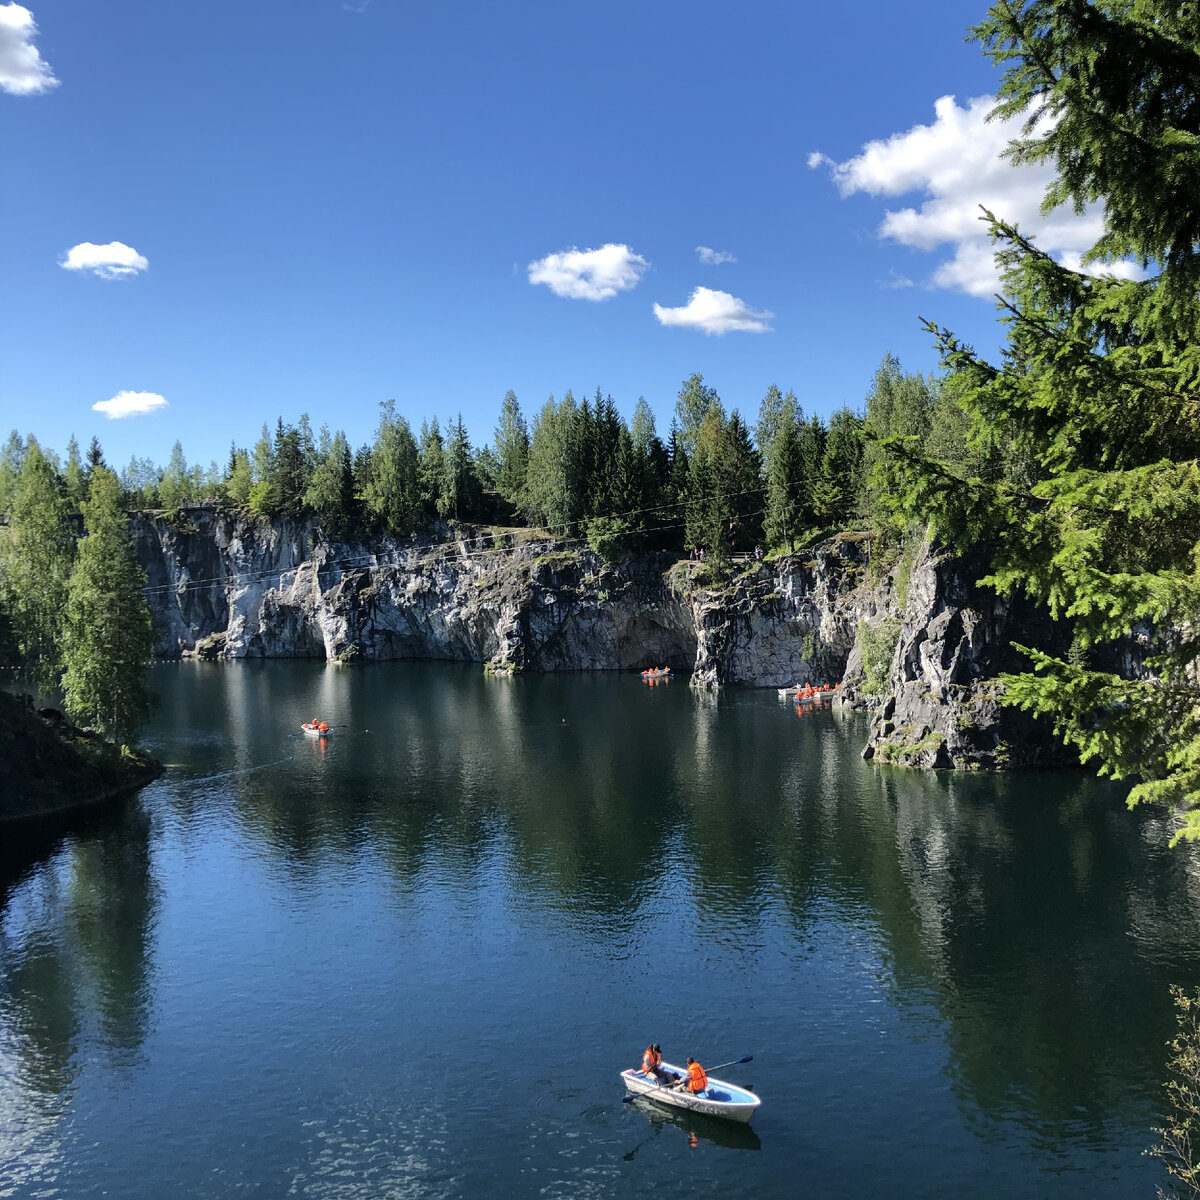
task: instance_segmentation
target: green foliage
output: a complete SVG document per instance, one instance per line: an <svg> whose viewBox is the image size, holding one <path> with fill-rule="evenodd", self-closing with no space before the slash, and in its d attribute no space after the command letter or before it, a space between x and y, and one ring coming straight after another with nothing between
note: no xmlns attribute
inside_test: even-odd
<svg viewBox="0 0 1200 1200"><path fill-rule="evenodd" d="M1195 4L1002 0L975 33L1006 72L997 111L1010 116L1040 102L1056 120L1030 124L1010 153L1019 161L1051 161L1058 170L1045 204L1106 202L1104 233L1087 257L1098 264L1127 253L1161 270L1144 281L1085 275L1059 265L1009 223L987 214L1004 276L1003 316L1008 338L1000 366L987 363L948 332L933 325L965 436L942 438L940 462L916 438L897 429L879 442L887 455L880 470L898 515L931 520L934 532L954 546L985 542L995 551L988 583L1001 592L1023 591L1074 625L1076 651L1065 660L1029 651L1033 670L1006 678L1007 701L1052 718L1059 735L1107 775L1141 778L1130 799L1182 804L1190 809L1182 836L1200 837L1200 734L1194 666L1200 644L1193 629L1200 606L1200 221L1194 199L1200 188L1200 21ZM1132 682L1088 666L1096 654L1140 625L1152 633L1151 677Z"/></svg>
<svg viewBox="0 0 1200 1200"><path fill-rule="evenodd" d="M587 538L590 548L607 562L615 561L628 551L631 539L631 530L629 524L620 518L606 517L596 517L587 522Z"/></svg>
<svg viewBox="0 0 1200 1200"><path fill-rule="evenodd" d="M1196 1157L1195 1141L1200 1138L1200 989L1190 994L1173 985L1171 991L1176 1011L1176 1035L1169 1043L1168 1078L1164 1084L1167 1098L1166 1126L1154 1130L1162 1140L1148 1152L1162 1161L1172 1180L1168 1194L1179 1198L1200 1196L1200 1163Z"/></svg>
<svg viewBox="0 0 1200 1200"><path fill-rule="evenodd" d="M809 526L810 506L805 470L804 443L800 433L801 415L794 396L790 393L781 399L778 411L772 411L769 418L760 418L759 429L774 428L774 434L765 452L766 492L765 537L770 547L786 546L790 551L795 551L795 541Z"/></svg>
<svg viewBox="0 0 1200 1200"><path fill-rule="evenodd" d="M578 516L574 453L574 426L578 412L569 390L561 402L556 403L552 395L534 420L529 456L525 505L528 517L532 522L554 530L562 530Z"/></svg>
<svg viewBox="0 0 1200 1200"><path fill-rule="evenodd" d="M174 512L192 501L189 473L181 442L177 440L174 444L168 464L158 484L159 501L163 509Z"/></svg>
<svg viewBox="0 0 1200 1200"><path fill-rule="evenodd" d="M458 521L473 521L481 515L482 490L474 466L470 443L460 412L455 422L448 427L443 463L443 473L437 513Z"/></svg>
<svg viewBox="0 0 1200 1200"><path fill-rule="evenodd" d="M60 641L67 582L75 552L75 538L70 516L70 506L54 465L31 436L25 446L11 501L8 536L0 539L0 586L3 592L3 606L8 614L23 675L37 687L47 692L57 685L61 671Z"/></svg>
<svg viewBox="0 0 1200 1200"><path fill-rule="evenodd" d="M515 393L509 389L503 399L499 423L494 431L494 450L496 461L496 487L503 500L515 511L524 508L530 448L529 432Z"/></svg>
<svg viewBox="0 0 1200 1200"><path fill-rule="evenodd" d="M679 392L675 410L675 424L678 443L689 457L695 453L700 430L711 411L718 419L723 422L725 414L716 390L704 384L702 374L696 373L685 380Z"/></svg>
<svg viewBox="0 0 1200 1200"><path fill-rule="evenodd" d="M863 694L877 697L885 694L889 680L891 664L901 631L900 622L893 620L887 620L874 627L862 622L856 632L865 679L861 689Z"/></svg>
<svg viewBox="0 0 1200 1200"><path fill-rule="evenodd" d="M108 739L133 745L137 730L150 714L148 667L153 647L150 613L145 598L146 577L136 558L125 515L119 507L119 482L114 474L102 466L92 473L88 500L84 504L84 536L81 541L67 590L63 632L63 689L66 712L77 722L102 732Z"/></svg>
<svg viewBox="0 0 1200 1200"><path fill-rule="evenodd" d="M417 444L407 420L396 412L394 400L380 403L380 418L362 489L362 500L367 520L373 527L391 534L409 533L419 524L422 510L422 486ZM317 511L334 513L336 526L343 528L353 525L355 480L348 444L340 432L323 466L318 468L320 492L315 491L319 481L314 475L314 489L310 489L310 502Z"/></svg>
<svg viewBox="0 0 1200 1200"><path fill-rule="evenodd" d="M320 517L326 536L332 540L349 540L359 531L361 514L356 494L352 457L345 434L339 430L332 438L322 437L322 445L318 451L317 462L304 497L304 505ZM413 487L415 493L415 442L411 454Z"/></svg>

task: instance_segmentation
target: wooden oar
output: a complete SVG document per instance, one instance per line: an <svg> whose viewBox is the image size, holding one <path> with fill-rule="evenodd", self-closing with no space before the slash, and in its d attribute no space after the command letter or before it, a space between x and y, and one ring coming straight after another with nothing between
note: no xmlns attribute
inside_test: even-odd
<svg viewBox="0 0 1200 1200"><path fill-rule="evenodd" d="M622 1103L629 1103L641 1096L648 1096L659 1090L665 1090L673 1088L687 1078L686 1075L668 1084L662 1084L645 1092L631 1093L622 1098ZM728 1066L744 1064L753 1060L753 1055L749 1055L711 1068L713 1072L721 1070ZM705 1074L709 1073L706 1068Z"/></svg>

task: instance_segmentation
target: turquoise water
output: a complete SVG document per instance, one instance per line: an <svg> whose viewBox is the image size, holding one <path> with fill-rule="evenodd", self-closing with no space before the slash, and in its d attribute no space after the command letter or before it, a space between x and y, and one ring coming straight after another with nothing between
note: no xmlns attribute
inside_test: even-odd
<svg viewBox="0 0 1200 1200"><path fill-rule="evenodd" d="M1200 874L1190 853L1165 848L1170 828L1153 814L1128 814L1118 789L1068 772L979 777L907 773L862 762L863 719L830 711L798 715L772 693L730 692L716 699L612 674L485 680L475 668L397 663L342 671L306 662L156 667L161 704L145 743L171 770L137 798L70 823L0 831L0 1196L258 1197L750 1195L766 1197L1152 1196L1162 1169L1141 1151L1153 1141L1172 1014L1167 985L1200 983ZM764 1100L749 1130L622 1101L619 1074L652 1039L673 1062L691 1053L708 1065L754 1055L727 1076ZM324 744L300 736L298 724L315 713L336 727Z"/></svg>

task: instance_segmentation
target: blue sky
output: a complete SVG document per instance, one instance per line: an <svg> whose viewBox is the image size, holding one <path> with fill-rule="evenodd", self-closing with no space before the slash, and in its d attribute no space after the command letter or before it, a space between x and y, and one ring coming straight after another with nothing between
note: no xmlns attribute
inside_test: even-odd
<svg viewBox="0 0 1200 1200"><path fill-rule="evenodd" d="M392 398L413 424L462 413L475 444L490 441L503 394L513 388L530 418L551 394L609 392L628 419L639 395L648 399L665 437L680 382L695 371L752 421L768 384L794 389L809 412L861 404L879 359L890 350L912 371L937 366L918 315L936 318L987 351L998 343L988 253L974 214L981 199L1031 223L1046 176L998 164L1005 131L982 121L997 75L964 32L984 8L938 0L912 6L848 0L840 6L766 2L414 3L409 0L255 0L198 6L150 1L38 0L29 7L0 3L0 134L6 180L0 198L4 264L0 309L0 435L14 427L61 451L72 432L84 447L95 434L117 468L137 453L164 463L178 438L190 462L224 461L231 439L248 446L276 416L344 429L355 446L372 437L380 402ZM1044 242L1069 259L1094 238L1096 215L1044 222ZM126 393L162 398L154 410L115 419L96 407Z"/></svg>

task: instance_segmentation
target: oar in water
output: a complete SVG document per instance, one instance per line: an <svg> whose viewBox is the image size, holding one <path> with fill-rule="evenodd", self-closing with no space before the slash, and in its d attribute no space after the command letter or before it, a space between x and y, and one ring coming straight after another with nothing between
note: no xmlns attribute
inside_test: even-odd
<svg viewBox="0 0 1200 1200"><path fill-rule="evenodd" d="M648 1096L659 1090L671 1089L688 1077L685 1076L668 1084L662 1084L645 1092L631 1093L622 1098L622 1103L629 1103L641 1096ZM753 1054L711 1068L713 1072L721 1070L728 1066L744 1064L753 1060ZM707 1068L705 1074L709 1073Z"/></svg>

